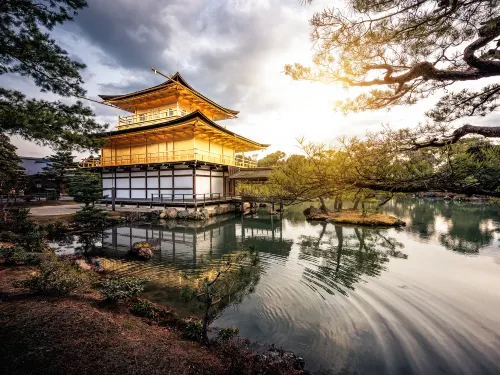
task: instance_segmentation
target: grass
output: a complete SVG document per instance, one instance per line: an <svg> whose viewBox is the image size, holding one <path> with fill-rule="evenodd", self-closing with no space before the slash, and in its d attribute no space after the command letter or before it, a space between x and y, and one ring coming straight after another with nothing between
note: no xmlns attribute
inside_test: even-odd
<svg viewBox="0 0 500 375"><path fill-rule="evenodd" d="M396 217L380 213L371 214L367 212L366 216L363 216L361 211L349 210L345 210L338 212L333 212L326 214L313 215L309 220L318 221L327 221L332 223L368 226L404 226L406 223Z"/></svg>
<svg viewBox="0 0 500 375"><path fill-rule="evenodd" d="M58 222L62 222L68 224L74 223L76 214L74 213L69 214L53 215L36 215L38 216L30 215L28 219L40 225L46 225L52 223ZM112 211L108 211L108 217L126 217L127 212Z"/></svg>

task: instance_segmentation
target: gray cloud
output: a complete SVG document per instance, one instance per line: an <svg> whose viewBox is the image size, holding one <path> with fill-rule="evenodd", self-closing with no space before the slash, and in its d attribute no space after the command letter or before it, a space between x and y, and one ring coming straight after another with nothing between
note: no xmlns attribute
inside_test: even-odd
<svg viewBox="0 0 500 375"><path fill-rule="evenodd" d="M133 91L162 82L151 74L148 67L153 66L165 72L171 73L178 71L201 92L228 107L238 107L253 96L251 108L263 105L271 109L278 106L278 99L259 91L259 70L265 60L272 56L278 56L289 47L290 31L302 27L307 33L307 22L296 18L286 19L283 9L283 2L273 1L267 9L256 11L242 11L231 2L181 1L162 1L144 0L140 2L128 0L116 1L90 0L88 8L80 12L73 23L66 24L65 30L83 37L102 51L99 62L107 66L132 70L135 75L134 79L100 84L101 93ZM299 7L298 3L292 2L288 5ZM197 44L202 38L204 43ZM186 49L184 43L190 44Z"/></svg>

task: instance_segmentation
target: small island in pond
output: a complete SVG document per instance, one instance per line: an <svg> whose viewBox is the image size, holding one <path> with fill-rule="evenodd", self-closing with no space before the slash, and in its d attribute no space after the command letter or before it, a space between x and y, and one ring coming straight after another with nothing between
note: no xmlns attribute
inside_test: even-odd
<svg viewBox="0 0 500 375"><path fill-rule="evenodd" d="M375 213L371 214L356 210L352 210L330 211L326 212L314 207L310 207L303 211L307 220L316 221L325 221L333 223L342 224L368 226L376 226L397 227L404 226L407 224L398 218L393 216L381 213Z"/></svg>

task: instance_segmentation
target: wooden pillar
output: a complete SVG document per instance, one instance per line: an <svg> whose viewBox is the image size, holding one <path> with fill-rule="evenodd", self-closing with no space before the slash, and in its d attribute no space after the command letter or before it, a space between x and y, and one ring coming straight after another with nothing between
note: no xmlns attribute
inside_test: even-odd
<svg viewBox="0 0 500 375"><path fill-rule="evenodd" d="M160 182L161 184L160 172L160 168L162 167L158 166L158 194L161 202L161 187Z"/></svg>
<svg viewBox="0 0 500 375"><path fill-rule="evenodd" d="M129 199L133 198L132 197L132 182L131 184L132 180L132 174L131 169L133 168L129 168Z"/></svg>
<svg viewBox="0 0 500 375"><path fill-rule="evenodd" d="M112 187L112 211L115 211L116 197L116 187Z"/></svg>
<svg viewBox="0 0 500 375"><path fill-rule="evenodd" d="M175 192L174 188L175 178L174 176L175 168L176 167L172 166L172 176L171 174L172 182L172 199L176 198L175 197Z"/></svg>
<svg viewBox="0 0 500 375"><path fill-rule="evenodd" d="M131 140L129 140L129 164L132 164L132 151Z"/></svg>
<svg viewBox="0 0 500 375"><path fill-rule="evenodd" d="M192 184L193 186L193 193L195 196L196 192L196 164L195 164L192 170L193 178ZM194 196L193 197L194 199Z"/></svg>
<svg viewBox="0 0 500 375"><path fill-rule="evenodd" d="M145 195L146 199L149 199L148 194L148 168L146 165L145 174Z"/></svg>

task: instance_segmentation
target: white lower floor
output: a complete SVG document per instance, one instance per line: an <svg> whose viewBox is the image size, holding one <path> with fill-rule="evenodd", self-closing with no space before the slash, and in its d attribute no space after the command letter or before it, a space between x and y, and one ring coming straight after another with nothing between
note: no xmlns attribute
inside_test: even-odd
<svg viewBox="0 0 500 375"><path fill-rule="evenodd" d="M212 169L208 166L191 167L184 165L177 165L169 167L150 167L146 169L133 168L129 170L102 171L102 177L103 197L112 197L112 188L116 188L116 199L157 199L161 197L166 200L193 199L194 195L198 199L223 197L229 195L229 177L228 172L221 169Z"/></svg>

